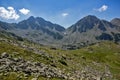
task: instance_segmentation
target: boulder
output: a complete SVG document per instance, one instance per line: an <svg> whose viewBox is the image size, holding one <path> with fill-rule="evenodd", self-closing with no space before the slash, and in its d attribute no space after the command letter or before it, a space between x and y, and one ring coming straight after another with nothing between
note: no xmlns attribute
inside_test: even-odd
<svg viewBox="0 0 120 80"><path fill-rule="evenodd" d="M5 58L9 57L9 54L8 54L5 52L1 54L1 58Z"/></svg>

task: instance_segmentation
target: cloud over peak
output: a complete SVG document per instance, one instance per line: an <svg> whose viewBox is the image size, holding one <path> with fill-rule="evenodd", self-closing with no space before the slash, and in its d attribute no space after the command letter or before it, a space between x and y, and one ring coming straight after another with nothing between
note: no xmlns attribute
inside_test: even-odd
<svg viewBox="0 0 120 80"><path fill-rule="evenodd" d="M6 10L4 7L0 7L0 17L6 19L13 19L17 20L20 16L18 15L13 7L8 7Z"/></svg>
<svg viewBox="0 0 120 80"><path fill-rule="evenodd" d="M103 5L99 8L95 10L101 12L102 12L107 10L108 8L108 6L107 5Z"/></svg>
<svg viewBox="0 0 120 80"><path fill-rule="evenodd" d="M19 10L22 14L27 15L30 11L30 10L23 8Z"/></svg>

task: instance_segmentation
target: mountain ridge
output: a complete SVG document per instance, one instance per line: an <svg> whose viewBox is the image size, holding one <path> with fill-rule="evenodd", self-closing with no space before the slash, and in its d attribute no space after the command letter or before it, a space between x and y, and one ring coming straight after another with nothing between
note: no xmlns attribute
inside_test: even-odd
<svg viewBox="0 0 120 80"><path fill-rule="evenodd" d="M13 33L18 35L19 36L24 37L22 38L27 38L28 40L33 41L39 43L47 44L51 43L49 44L53 43L53 41L59 40L63 38L63 33L65 30L65 28L57 24L55 24L49 21L47 21L40 17L34 17L32 16L27 19L22 21L19 21L21 22L15 24L14 22L14 26L13 23L9 24L10 23L5 23L8 25L6 29L5 30L9 32L13 32ZM13 28L9 29L9 28L11 24ZM0 24L3 25L4 25L4 23Z"/></svg>
<svg viewBox="0 0 120 80"><path fill-rule="evenodd" d="M104 20L102 20L93 15L89 15L85 17L84 17L68 28L66 30L64 27L57 24L55 24L40 17L35 17L31 16L27 19L19 22L20 23L13 23L9 24L9 23L0 22L0 28L3 28L4 30L3 26L5 25L5 28L6 31L15 33L15 34L24 38L26 38L31 41L33 41L37 43L49 45L56 44L54 45L74 44L80 43L78 44L85 43L85 44L88 43L90 44L101 41L102 40L111 40L119 42L120 40L120 33L118 27L118 26L111 22Z"/></svg>
<svg viewBox="0 0 120 80"><path fill-rule="evenodd" d="M14 24L15 25L15 24L18 24L24 21L28 20L33 19L32 21L36 19L40 19L45 21L48 21L44 19L42 17L34 17L34 16L30 16L29 18L19 21L18 23L9 23L10 22L0 21L0 23L11 24L11 25ZM83 18L87 18L87 19L91 17L93 18L95 18L100 20L102 20L102 19L100 19L97 17L93 15L88 15L88 16L86 16L80 19L76 23L80 22ZM106 21L109 22L115 25L114 21L120 21L120 18L114 18L111 21L108 21L103 19L103 21ZM67 28L66 29L69 29L70 27L73 26L74 24L71 25L72 25ZM61 26L61 25L55 23L52 24L55 24ZM62 26L64 28L63 31L65 30L65 27L64 26ZM48 22L53 23L49 21ZM118 25L116 24L118 26ZM116 22L117 23L117 22ZM118 22L119 23L119 22Z"/></svg>
<svg viewBox="0 0 120 80"><path fill-rule="evenodd" d="M112 24L112 23L105 20L102 20L96 17L96 16L89 15L85 17L84 17L71 26L66 30L66 34L63 40L63 42L64 42L69 45L70 43L70 45L72 44L80 46L84 44L84 45L88 45L91 44L105 40L110 40L111 42L111 40L115 42L117 41L118 43L120 40L120 34L119 30L118 30L116 25Z"/></svg>

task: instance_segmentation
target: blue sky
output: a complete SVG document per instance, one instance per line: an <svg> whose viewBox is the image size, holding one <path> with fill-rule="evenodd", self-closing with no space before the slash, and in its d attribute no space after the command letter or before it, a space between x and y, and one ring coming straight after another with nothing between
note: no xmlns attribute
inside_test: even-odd
<svg viewBox="0 0 120 80"><path fill-rule="evenodd" d="M73 24L77 21L81 19L83 17L89 15L94 15L102 19L110 20L117 17L120 18L120 0L0 0L0 20L8 22L18 22L24 19L26 19L30 16L41 17L45 19L54 23L60 24L61 25L65 27L68 27Z"/></svg>

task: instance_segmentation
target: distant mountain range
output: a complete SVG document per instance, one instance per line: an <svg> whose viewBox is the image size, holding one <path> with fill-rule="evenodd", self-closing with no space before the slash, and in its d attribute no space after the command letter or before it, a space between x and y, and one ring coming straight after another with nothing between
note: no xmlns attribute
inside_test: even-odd
<svg viewBox="0 0 120 80"><path fill-rule="evenodd" d="M64 27L45 20L43 18L37 17L36 18L32 16L27 19L22 21L18 23L8 23L0 21L0 30L14 33L15 34L24 38L26 38L31 41L35 41L34 42L46 45L67 45L71 44L75 45L76 44L83 45L90 44L102 41L103 40L109 40L117 42L120 42L120 19L118 18L113 19L111 22L104 20L102 20L96 17L96 16L89 15L81 19L77 22L68 28L66 30Z"/></svg>

